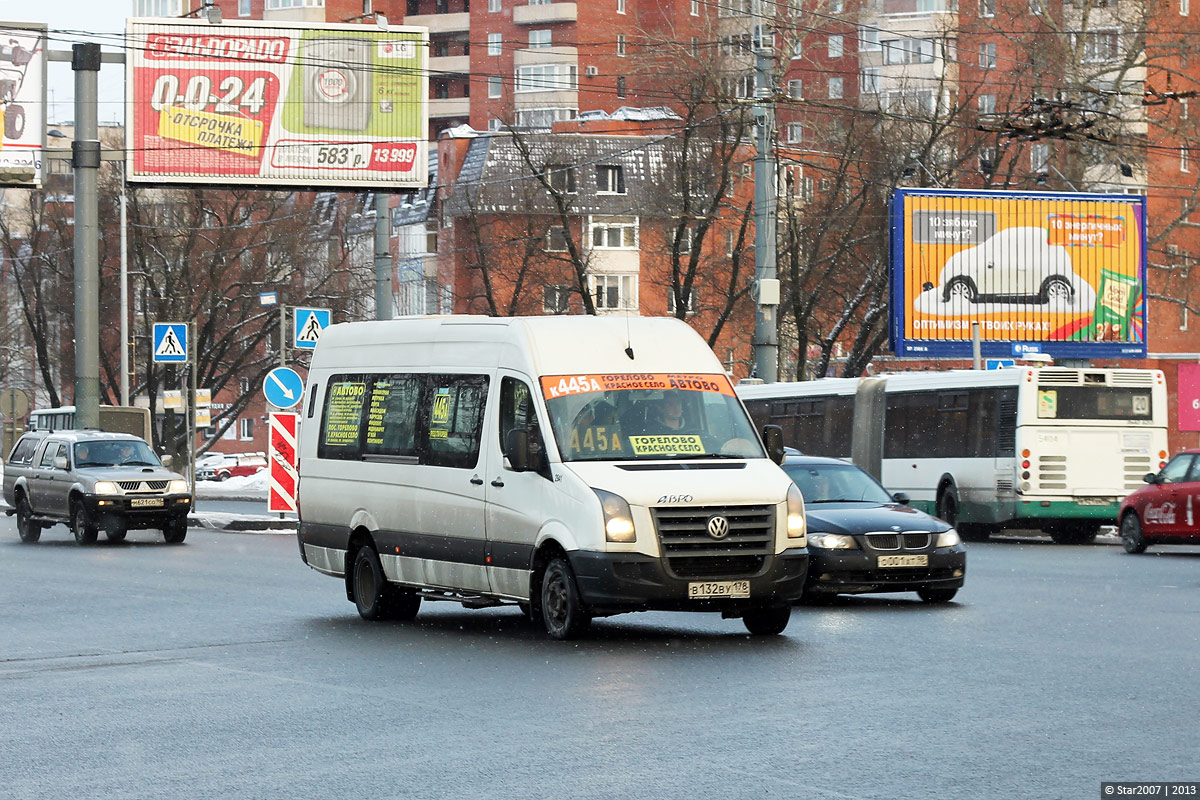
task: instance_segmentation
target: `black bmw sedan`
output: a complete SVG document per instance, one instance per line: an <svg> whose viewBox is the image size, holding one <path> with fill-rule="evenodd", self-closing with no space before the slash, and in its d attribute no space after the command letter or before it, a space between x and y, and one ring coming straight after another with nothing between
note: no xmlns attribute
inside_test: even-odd
<svg viewBox="0 0 1200 800"><path fill-rule="evenodd" d="M789 454L781 465L800 489L806 505L810 562L804 598L814 600L827 599L837 594L915 591L925 602L942 603L950 601L964 582L967 555L957 532L945 522L908 506L908 497L900 493L893 496L871 476L854 465L837 459Z"/></svg>

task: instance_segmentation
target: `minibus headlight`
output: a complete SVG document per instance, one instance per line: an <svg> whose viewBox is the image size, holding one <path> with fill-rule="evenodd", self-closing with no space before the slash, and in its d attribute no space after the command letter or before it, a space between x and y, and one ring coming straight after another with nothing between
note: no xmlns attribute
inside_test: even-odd
<svg viewBox="0 0 1200 800"><path fill-rule="evenodd" d="M115 482L109 481L97 481L94 487L94 493L100 495L112 495L119 494L119 490Z"/></svg>
<svg viewBox="0 0 1200 800"><path fill-rule="evenodd" d="M188 485L186 480L175 479L170 481L168 488L168 493L186 493L188 490Z"/></svg>
<svg viewBox="0 0 1200 800"><path fill-rule="evenodd" d="M809 545L821 549L858 549L858 545L853 536L840 534L824 533L814 533L809 538Z"/></svg>
<svg viewBox="0 0 1200 800"><path fill-rule="evenodd" d="M787 537L794 539L804 539L806 534L806 522L803 497L798 487L794 483L788 488L787 499Z"/></svg>
<svg viewBox="0 0 1200 800"><path fill-rule="evenodd" d="M935 546L936 548L956 546L961 543L961 538L955 529L952 528L940 533L937 538Z"/></svg>
<svg viewBox="0 0 1200 800"><path fill-rule="evenodd" d="M610 542L627 543L634 542L636 538L636 533L631 510L626 500L615 494L602 490L594 489L600 500L604 516L606 540Z"/></svg>

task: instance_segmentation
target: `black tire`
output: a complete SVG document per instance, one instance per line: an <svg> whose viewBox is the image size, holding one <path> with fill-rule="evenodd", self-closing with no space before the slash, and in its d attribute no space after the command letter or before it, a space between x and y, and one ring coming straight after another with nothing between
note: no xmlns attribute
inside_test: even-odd
<svg viewBox="0 0 1200 800"><path fill-rule="evenodd" d="M1051 277L1046 280L1041 288L1039 300L1045 305L1059 299L1068 303L1074 302L1075 296L1075 290L1067 279L1060 277Z"/></svg>
<svg viewBox="0 0 1200 800"><path fill-rule="evenodd" d="M952 600L958 592L958 588L923 588L917 590L917 594L924 602L937 604L946 603Z"/></svg>
<svg viewBox="0 0 1200 800"><path fill-rule="evenodd" d="M968 523L955 526L960 537L963 541L976 542L981 542L988 541L992 533L999 529L994 526L983 524L972 524Z"/></svg>
<svg viewBox="0 0 1200 800"><path fill-rule="evenodd" d="M25 112L22 106L11 105L5 110L4 117L4 132L5 138L12 140L16 140L20 138L24 131L25 127Z"/></svg>
<svg viewBox="0 0 1200 800"><path fill-rule="evenodd" d="M1140 520L1136 512L1130 511L1121 519L1120 528L1120 536L1125 552L1132 554L1144 553L1148 546L1145 540Z"/></svg>
<svg viewBox="0 0 1200 800"><path fill-rule="evenodd" d="M188 527L186 518L170 521L163 529L164 539L167 544L180 544L184 542L187 534Z"/></svg>
<svg viewBox="0 0 1200 800"><path fill-rule="evenodd" d="M216 481L223 482L229 478L230 474L227 472L219 472L216 476Z"/></svg>
<svg viewBox="0 0 1200 800"><path fill-rule="evenodd" d="M957 527L959 508L959 504L956 487L952 484L947 486L937 500L936 515L952 527Z"/></svg>
<svg viewBox="0 0 1200 800"><path fill-rule="evenodd" d="M838 596L835 592L809 591L806 590L798 602L798 604L808 606L819 607L832 605L838 601Z"/></svg>
<svg viewBox="0 0 1200 800"><path fill-rule="evenodd" d="M560 640L574 639L586 632L591 622L591 617L584 607L570 566L565 556L557 555L552 558L542 572L539 588L538 614L542 626L550 637Z"/></svg>
<svg viewBox="0 0 1200 800"><path fill-rule="evenodd" d="M943 291L943 302L949 302L956 297L960 297L972 303L978 302L978 293L976 288L972 281L962 277L952 279L948 282Z"/></svg>
<svg viewBox="0 0 1200 800"><path fill-rule="evenodd" d="M98 537L98 530L82 502L78 501L73 504L71 514L71 529L77 543L81 545L87 545L94 544Z"/></svg>
<svg viewBox="0 0 1200 800"><path fill-rule="evenodd" d="M127 528L122 525L118 526L110 526L105 528L106 539L110 542L117 542L125 540L127 533Z"/></svg>
<svg viewBox="0 0 1200 800"><path fill-rule="evenodd" d="M750 634L758 636L767 635L778 635L786 628L790 618L791 607L787 605L781 606L764 606L755 608L748 611L742 617L743 623Z"/></svg>
<svg viewBox="0 0 1200 800"><path fill-rule="evenodd" d="M1053 527L1046 531L1055 544L1069 545L1091 544L1099 533L1099 523L1075 522Z"/></svg>
<svg viewBox="0 0 1200 800"><path fill-rule="evenodd" d="M35 543L39 541L42 528L40 524L32 520L32 510L26 497L22 494L17 502L16 511L16 523L20 540L24 543Z"/></svg>
<svg viewBox="0 0 1200 800"><path fill-rule="evenodd" d="M363 619L373 621L389 619L410 620L416 617L421 604L421 597L412 590L400 588L388 582L378 555L371 546L362 546L355 554L352 579L352 588L357 609Z"/></svg>

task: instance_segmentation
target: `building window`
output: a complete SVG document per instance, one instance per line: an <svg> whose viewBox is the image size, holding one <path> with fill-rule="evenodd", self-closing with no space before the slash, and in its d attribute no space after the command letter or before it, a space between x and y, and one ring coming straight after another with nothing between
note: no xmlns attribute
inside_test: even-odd
<svg viewBox="0 0 1200 800"><path fill-rule="evenodd" d="M562 227L557 226L549 228L545 240L545 250L549 252L565 252L568 250L567 246L566 229Z"/></svg>
<svg viewBox="0 0 1200 800"><path fill-rule="evenodd" d="M1185 146L1180 148L1180 166L1179 168L1181 172L1190 172L1190 157L1189 148Z"/></svg>
<svg viewBox="0 0 1200 800"><path fill-rule="evenodd" d="M844 84L842 77L830 77L828 80L828 97L831 99L839 99L843 98Z"/></svg>
<svg viewBox="0 0 1200 800"><path fill-rule="evenodd" d="M1028 9L1029 13L1037 15L1044 15L1047 13L1046 0L1028 0Z"/></svg>
<svg viewBox="0 0 1200 800"><path fill-rule="evenodd" d="M573 64L543 64L517 67L515 92L566 91L574 91L577 87L577 66Z"/></svg>
<svg viewBox="0 0 1200 800"><path fill-rule="evenodd" d="M502 121L497 118L489 118L488 123L488 131L497 131L501 130L502 126Z"/></svg>
<svg viewBox="0 0 1200 800"><path fill-rule="evenodd" d="M543 304L543 312L549 314L562 314L569 313L571 288L565 285L549 285L544 287L543 292L544 297Z"/></svg>
<svg viewBox="0 0 1200 800"><path fill-rule="evenodd" d="M977 104L979 115L991 115L995 113L996 105L996 96L993 94L980 94L977 99Z"/></svg>
<svg viewBox="0 0 1200 800"><path fill-rule="evenodd" d="M1182 16L1188 16L1190 13L1190 0L1179 0L1179 14ZM1186 330L1186 326L1182 329ZM1186 313L1186 307L1185 309L1185 315Z"/></svg>
<svg viewBox="0 0 1200 800"><path fill-rule="evenodd" d="M691 39L691 52L692 56L698 58L700 54L700 41L698 37L693 36Z"/></svg>
<svg viewBox="0 0 1200 800"><path fill-rule="evenodd" d="M597 192L604 194L626 194L626 188L622 165L598 165L596 169L597 185Z"/></svg>
<svg viewBox="0 0 1200 800"><path fill-rule="evenodd" d="M831 35L828 37L827 48L828 57L832 59L842 57L844 50L844 41L842 35Z"/></svg>
<svg viewBox="0 0 1200 800"><path fill-rule="evenodd" d="M592 247L598 249L637 249L638 221L636 217L613 217L609 218L599 218L591 223L591 235L590 239Z"/></svg>
<svg viewBox="0 0 1200 800"><path fill-rule="evenodd" d="M620 75L617 79L617 98L625 98L627 95L626 78Z"/></svg>
<svg viewBox="0 0 1200 800"><path fill-rule="evenodd" d="M558 164L547 164L545 168L546 172L546 177L553 191L560 193L573 194L577 192L575 170L573 166Z"/></svg>
<svg viewBox="0 0 1200 800"><path fill-rule="evenodd" d="M1031 168L1033 172L1038 173L1046 171L1048 167L1049 159L1049 145L1045 143L1036 143L1031 146L1030 150Z"/></svg>
<svg viewBox="0 0 1200 800"><path fill-rule="evenodd" d="M799 59L802 57L803 49L802 41L798 40L794 44L792 49L791 59Z"/></svg>
<svg viewBox="0 0 1200 800"><path fill-rule="evenodd" d="M488 76L488 98L497 98L502 97L502 76Z"/></svg>
<svg viewBox="0 0 1200 800"><path fill-rule="evenodd" d="M802 99L803 95L803 83L801 79L788 79L787 86L788 97L792 99Z"/></svg>
<svg viewBox="0 0 1200 800"><path fill-rule="evenodd" d="M802 142L802 123L798 122L788 122L786 128L786 132L787 142L791 144Z"/></svg>
<svg viewBox="0 0 1200 800"><path fill-rule="evenodd" d="M731 257L735 254L736 246L736 233L732 230L726 230L726 256Z"/></svg>
<svg viewBox="0 0 1200 800"><path fill-rule="evenodd" d="M1115 60L1118 56L1118 34L1114 31L1083 33L1082 60L1086 62L1105 62Z"/></svg>
<svg viewBox="0 0 1200 800"><path fill-rule="evenodd" d="M1179 98L1181 119L1189 119L1189 98Z"/></svg>
<svg viewBox="0 0 1200 800"><path fill-rule="evenodd" d="M685 313L690 315L696 313L697 304L696 301L696 288L693 286L687 297L684 307ZM668 314L673 315L676 313L676 291L675 287L669 287L667 293Z"/></svg>
<svg viewBox="0 0 1200 800"><path fill-rule="evenodd" d="M488 13L499 13L502 9L502 0L488 0Z"/></svg>
<svg viewBox="0 0 1200 800"><path fill-rule="evenodd" d="M251 14L251 5L250 0L239 0L238 5L238 13L239 17L249 17Z"/></svg>
<svg viewBox="0 0 1200 800"><path fill-rule="evenodd" d="M903 115L913 115L927 117L931 117L936 113L935 96L933 91L928 89L908 89L884 92L881 106L885 112Z"/></svg>
<svg viewBox="0 0 1200 800"><path fill-rule="evenodd" d="M244 396L246 394L250 391L250 380L247 378L239 378L239 393Z"/></svg>
<svg viewBox="0 0 1200 800"><path fill-rule="evenodd" d="M686 226L680 234L678 249L679 254L690 254L692 251L694 235L694 230Z"/></svg>
<svg viewBox="0 0 1200 800"><path fill-rule="evenodd" d="M551 47L551 29L537 29L529 31L529 49L543 49Z"/></svg>
<svg viewBox="0 0 1200 800"><path fill-rule="evenodd" d="M996 66L996 45L994 42L980 43L979 54L979 66L984 69L994 69Z"/></svg>
<svg viewBox="0 0 1200 800"><path fill-rule="evenodd" d="M616 5L616 9L618 14L626 14L626 0L617 0Z"/></svg>
<svg viewBox="0 0 1200 800"><path fill-rule="evenodd" d="M858 47L860 52L880 51L879 29L871 26L859 26Z"/></svg>
<svg viewBox="0 0 1200 800"><path fill-rule="evenodd" d="M879 90L880 67L863 67L860 78L860 91L864 94L877 94Z"/></svg>
<svg viewBox="0 0 1200 800"><path fill-rule="evenodd" d="M502 33L487 33L487 54L490 56L498 56L502 54Z"/></svg>
<svg viewBox="0 0 1200 800"><path fill-rule="evenodd" d="M996 170L996 148L991 146L981 148L978 156L979 166L979 171L986 176L992 175Z"/></svg>
<svg viewBox="0 0 1200 800"><path fill-rule="evenodd" d="M753 12L753 0L725 0L717 5L718 17L750 16Z"/></svg>
<svg viewBox="0 0 1200 800"><path fill-rule="evenodd" d="M934 39L899 39L897 40L886 40L882 42L882 46L885 64L894 65L925 63L932 63L934 59Z"/></svg>
<svg viewBox="0 0 1200 800"><path fill-rule="evenodd" d="M239 418L239 437L241 441L251 441L254 437L254 419L249 417Z"/></svg>
<svg viewBox="0 0 1200 800"><path fill-rule="evenodd" d="M691 0L690 5L690 16L699 16L699 0Z"/></svg>
<svg viewBox="0 0 1200 800"><path fill-rule="evenodd" d="M596 308L602 310L622 309L630 310L638 308L637 297L637 275L600 274L589 276L589 286L595 299Z"/></svg>
<svg viewBox="0 0 1200 800"><path fill-rule="evenodd" d="M979 12L981 17L990 18L995 16L995 0L980 0L979 7Z"/></svg>
<svg viewBox="0 0 1200 800"><path fill-rule="evenodd" d="M829 5L828 12L832 14L839 14L844 12L844 0L830 0Z"/></svg>
<svg viewBox="0 0 1200 800"><path fill-rule="evenodd" d="M616 41L616 55L619 57L625 57L626 53L626 38L625 34L617 34Z"/></svg>

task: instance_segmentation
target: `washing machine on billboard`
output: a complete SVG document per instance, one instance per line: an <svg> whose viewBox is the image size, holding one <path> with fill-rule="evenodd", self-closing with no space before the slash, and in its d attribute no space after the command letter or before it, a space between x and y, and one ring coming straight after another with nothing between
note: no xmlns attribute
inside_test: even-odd
<svg viewBox="0 0 1200 800"><path fill-rule="evenodd" d="M307 128L334 129L364 133L369 124L372 98L372 42L367 39L345 38L314 38L303 42L304 124Z"/></svg>

